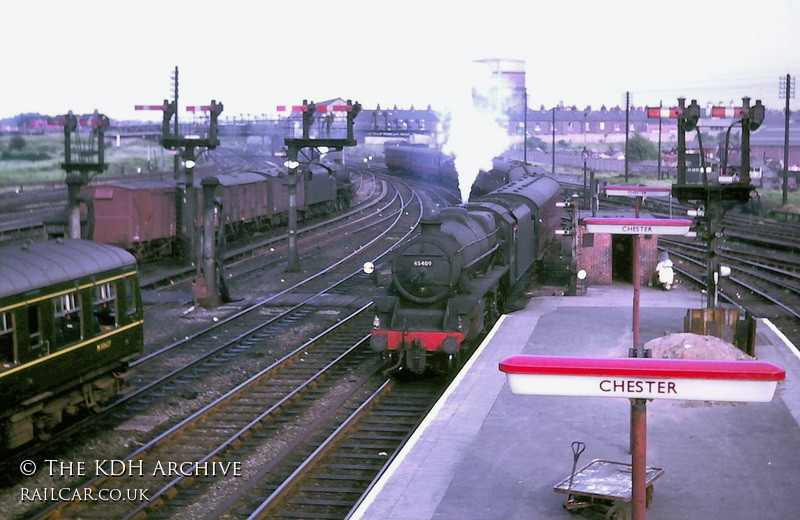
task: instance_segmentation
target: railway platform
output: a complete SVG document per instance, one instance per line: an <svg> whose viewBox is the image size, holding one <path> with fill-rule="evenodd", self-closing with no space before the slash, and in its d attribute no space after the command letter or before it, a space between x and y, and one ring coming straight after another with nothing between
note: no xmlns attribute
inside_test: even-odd
<svg viewBox="0 0 800 520"><path fill-rule="evenodd" d="M562 507L566 495L554 492L554 486L569 476L575 459L570 445L576 440L586 444L578 468L596 459L630 463L630 402L623 398L513 395L498 365L502 359L517 354L602 357L625 357L632 342L632 289L630 285L591 287L583 297L550 296L533 298L525 309L502 318L411 439L350 518L375 520L472 519L524 520L576 518ZM665 470L654 485L652 503L647 510L647 519L733 520L797 518L796 484L800 481L800 355L763 321L757 323L756 358L782 366L787 373L770 403L737 403L654 400L647 405L647 465ZM682 332L686 309L702 307L703 295L680 288L670 292L641 288L640 331L642 342L673 332Z"/></svg>

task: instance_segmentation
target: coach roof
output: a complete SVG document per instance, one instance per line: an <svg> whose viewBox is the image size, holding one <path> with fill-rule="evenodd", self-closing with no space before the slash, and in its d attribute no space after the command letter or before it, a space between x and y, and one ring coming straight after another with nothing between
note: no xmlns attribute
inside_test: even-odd
<svg viewBox="0 0 800 520"><path fill-rule="evenodd" d="M113 246L86 240L59 239L31 243L20 246L4 246L0 252L0 297L4 298L16 294L20 294L76 279L87 277L110 270L132 266L136 264L135 258L125 250Z"/></svg>

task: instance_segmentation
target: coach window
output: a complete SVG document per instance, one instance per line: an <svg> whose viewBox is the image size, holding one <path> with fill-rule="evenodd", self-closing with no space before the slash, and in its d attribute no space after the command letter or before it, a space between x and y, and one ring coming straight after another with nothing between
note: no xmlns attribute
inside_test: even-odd
<svg viewBox="0 0 800 520"><path fill-rule="evenodd" d="M93 313L100 331L103 332L113 329L117 326L116 313L117 302L115 285L111 282L105 282L93 286L91 291L92 297Z"/></svg>
<svg viewBox="0 0 800 520"><path fill-rule="evenodd" d="M125 292L126 314L130 316L136 313L137 309L136 304L136 284L135 286L136 281L135 277L126 277L125 280Z"/></svg>
<svg viewBox="0 0 800 520"><path fill-rule="evenodd" d="M14 333L13 312L2 312L0 315L0 372L15 365L14 346Z"/></svg>
<svg viewBox="0 0 800 520"><path fill-rule="evenodd" d="M44 343L41 331L41 322L40 307L36 304L27 306L28 318L29 348L40 356L45 355L49 353L49 346ZM46 347L40 352L41 347Z"/></svg>
<svg viewBox="0 0 800 520"><path fill-rule="evenodd" d="M55 330L55 344L56 350L78 342L84 337L81 330L80 309L77 291L73 291L68 293L57 296L53 298L53 307Z"/></svg>

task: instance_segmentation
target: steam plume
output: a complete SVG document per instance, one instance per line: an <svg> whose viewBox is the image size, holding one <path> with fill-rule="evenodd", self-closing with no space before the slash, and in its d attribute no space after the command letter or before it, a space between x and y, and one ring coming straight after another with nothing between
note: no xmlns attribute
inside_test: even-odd
<svg viewBox="0 0 800 520"><path fill-rule="evenodd" d="M512 143L507 131L508 119L507 110L511 106L513 90L505 80L482 64L472 62L468 81L462 82L454 89L453 103L440 114L440 120L445 120L445 129L442 146L443 152L454 155L462 201L467 202L472 185L481 169L489 171L492 167L492 159L506 151Z"/></svg>

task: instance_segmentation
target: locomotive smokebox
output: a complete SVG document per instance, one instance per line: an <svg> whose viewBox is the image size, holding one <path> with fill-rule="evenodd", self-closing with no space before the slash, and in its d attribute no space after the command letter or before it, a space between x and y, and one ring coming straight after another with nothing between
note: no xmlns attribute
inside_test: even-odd
<svg viewBox="0 0 800 520"><path fill-rule="evenodd" d="M469 211L462 206L442 209L437 219L422 222L420 235L398 250L393 262L392 277L395 288L406 298L417 303L432 303L448 298L461 287L466 289L465 283L471 273L486 266L498 245L495 220L491 213L484 211Z"/></svg>

